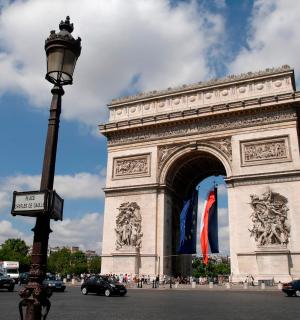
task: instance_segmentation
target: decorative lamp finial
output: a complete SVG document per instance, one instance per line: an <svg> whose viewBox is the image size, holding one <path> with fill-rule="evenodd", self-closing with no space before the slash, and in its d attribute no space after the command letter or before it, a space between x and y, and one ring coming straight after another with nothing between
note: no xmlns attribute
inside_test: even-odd
<svg viewBox="0 0 300 320"><path fill-rule="evenodd" d="M71 17L67 16L65 21L61 20L60 25L59 23L59 28L61 31L64 30L69 31L67 32L72 33L74 28L73 25L73 23L70 23L70 18Z"/></svg>

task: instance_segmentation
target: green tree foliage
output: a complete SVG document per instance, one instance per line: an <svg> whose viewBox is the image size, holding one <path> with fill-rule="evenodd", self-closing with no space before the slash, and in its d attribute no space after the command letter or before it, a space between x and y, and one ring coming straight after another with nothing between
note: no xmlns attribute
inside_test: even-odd
<svg viewBox="0 0 300 320"><path fill-rule="evenodd" d="M28 271L30 267L30 256L28 256L29 247L26 244L23 240L19 239L7 239L3 244L1 249L0 250L0 260L15 261L19 261L20 267L20 272Z"/></svg>
<svg viewBox="0 0 300 320"><path fill-rule="evenodd" d="M229 275L230 273L230 264L226 261L218 262L210 259L207 265L204 265L202 259L198 258L195 258L193 262L193 276L197 278L202 277L216 277L220 275Z"/></svg>
<svg viewBox="0 0 300 320"><path fill-rule="evenodd" d="M87 272L88 267L87 262L87 260L85 254L81 251L79 251L72 254L71 255L71 273L77 275L81 275L79 274Z"/></svg>
<svg viewBox="0 0 300 320"><path fill-rule="evenodd" d="M56 252L51 253L48 259L48 262L47 267L48 271L54 274L58 273L62 275L63 276L69 273L70 275L71 271L70 262L71 253L69 249L64 248Z"/></svg>
<svg viewBox="0 0 300 320"><path fill-rule="evenodd" d="M82 273L87 272L87 260L83 252L81 251L73 253L67 248L64 248L56 252L51 253L48 259L48 263L47 267L49 272L56 274L57 273L64 277L68 274L72 274L79 275Z"/></svg>
<svg viewBox="0 0 300 320"><path fill-rule="evenodd" d="M92 258L91 259L88 264L88 268L90 273L94 274L98 274L100 273L101 265L101 257L97 256Z"/></svg>

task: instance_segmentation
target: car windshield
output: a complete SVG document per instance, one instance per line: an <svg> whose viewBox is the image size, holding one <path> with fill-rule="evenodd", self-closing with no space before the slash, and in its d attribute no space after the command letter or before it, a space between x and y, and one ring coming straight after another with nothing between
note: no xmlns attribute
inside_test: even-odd
<svg viewBox="0 0 300 320"><path fill-rule="evenodd" d="M110 283L114 284L118 282L116 279L112 278L108 277L110 278L104 278L104 280L109 282Z"/></svg>
<svg viewBox="0 0 300 320"><path fill-rule="evenodd" d="M46 280L56 280L56 277L53 275L48 275L47 277L46 275Z"/></svg>
<svg viewBox="0 0 300 320"><path fill-rule="evenodd" d="M108 277L104 277L100 276L101 277L95 276L97 277L90 277L91 280L95 280L99 281L97 280L102 280L106 281L110 283L114 283L113 284L117 282L118 281L113 278Z"/></svg>
<svg viewBox="0 0 300 320"><path fill-rule="evenodd" d="M18 270L16 269L7 269L7 271L5 272L12 274L18 274Z"/></svg>

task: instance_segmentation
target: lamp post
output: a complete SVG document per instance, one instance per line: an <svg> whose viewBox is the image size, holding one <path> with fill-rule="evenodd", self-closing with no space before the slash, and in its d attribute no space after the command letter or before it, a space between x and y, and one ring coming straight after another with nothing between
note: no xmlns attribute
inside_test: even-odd
<svg viewBox="0 0 300 320"><path fill-rule="evenodd" d="M47 196L45 202L43 214L38 213L36 214L32 213L31 216L36 216L36 223L33 229L34 233L31 266L29 276L29 282L19 293L23 299L19 305L21 320L24 319L23 311L23 307L26 307L25 320L38 320L45 319L50 309L51 304L48 298L51 296L51 292L46 290L43 286L43 281L46 275L47 257L49 233L52 232L50 228L50 220L53 216L54 208L57 205L53 196L53 186L55 170L56 154L58 137L59 121L61 110L61 98L64 93L63 86L72 84L75 65L81 51L81 38L75 40L72 36L73 26L70 22L70 18L68 16L65 21L61 21L59 25L60 32L51 31L49 36L45 42L45 49L47 57L47 70L46 79L55 85L51 91L52 97L43 164L43 168L40 187L40 192L44 192ZM29 211L17 212L18 208L14 201L13 208L15 209L14 214L28 215ZM27 209L29 204L25 203L21 203L21 207ZM24 201L30 201L30 197L26 196ZM30 207L34 207L34 203ZM22 202L21 194L20 198Z"/></svg>

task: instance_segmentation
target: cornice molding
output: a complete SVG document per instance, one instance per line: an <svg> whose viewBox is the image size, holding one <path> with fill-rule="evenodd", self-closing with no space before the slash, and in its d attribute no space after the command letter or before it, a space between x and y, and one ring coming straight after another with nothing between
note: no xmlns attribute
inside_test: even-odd
<svg viewBox="0 0 300 320"><path fill-rule="evenodd" d="M147 194L151 193L164 192L167 188L168 187L164 185L160 185L156 183L157 184L148 184L129 186L113 187L103 188L106 197L113 197L126 195Z"/></svg>
<svg viewBox="0 0 300 320"><path fill-rule="evenodd" d="M271 172L259 174L244 175L236 176L225 178L225 181L227 185L228 188L232 187L250 185L266 184L286 182L296 181L300 181L300 170L290 170L292 171L287 171Z"/></svg>
<svg viewBox="0 0 300 320"><path fill-rule="evenodd" d="M168 123L190 119L201 118L218 115L230 115L234 112L243 112L247 110L269 107L275 107L289 104L300 103L300 91L291 93L287 93L274 96L269 96L260 98L250 99L242 101L235 101L228 103L213 105L186 110L150 116L141 117L137 119L131 119L99 125L100 132L107 137L112 132L119 132L130 129L139 128L143 128L155 125Z"/></svg>

